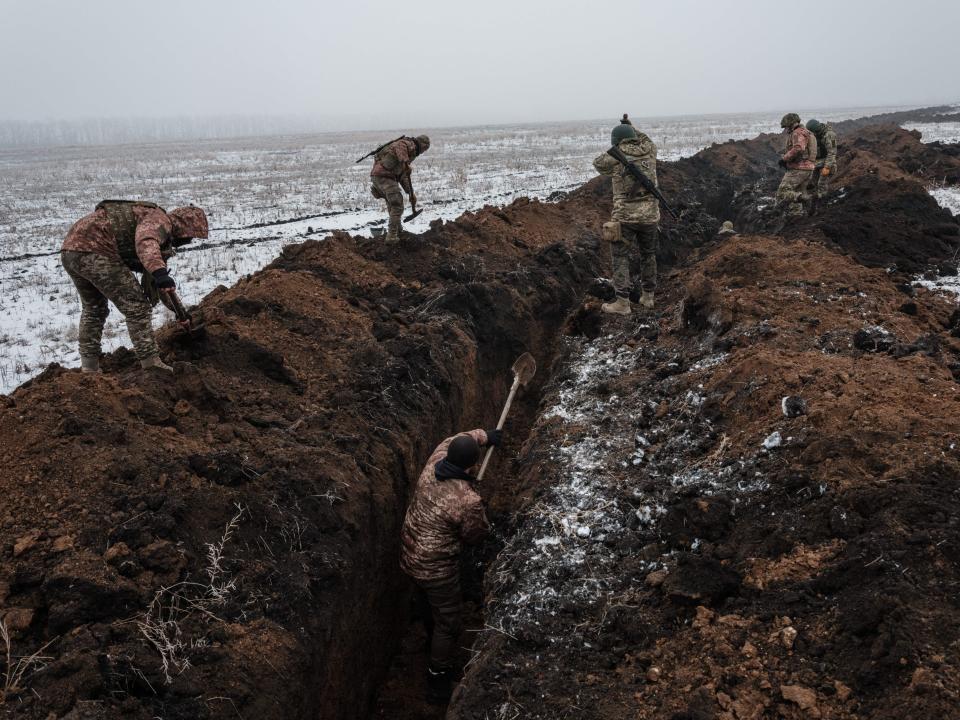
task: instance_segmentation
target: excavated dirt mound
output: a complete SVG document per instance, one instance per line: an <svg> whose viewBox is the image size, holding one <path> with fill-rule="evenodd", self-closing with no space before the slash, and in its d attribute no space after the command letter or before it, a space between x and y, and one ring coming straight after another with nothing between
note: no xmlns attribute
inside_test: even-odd
<svg viewBox="0 0 960 720"><path fill-rule="evenodd" d="M668 280L665 310L651 320L607 321L598 340L571 339L565 365L545 394L544 412L524 450L516 482L537 490L512 527L510 544L490 569L487 623L492 629L480 646L449 717L600 718L932 718L953 717L960 706L956 588L960 579L960 390L954 376L960 345L950 331L955 304L924 292L909 302L883 271L865 268L813 241L741 236L723 243ZM556 505L557 488L569 480L568 505Z"/></svg>
<svg viewBox="0 0 960 720"><path fill-rule="evenodd" d="M786 229L787 239L741 238L689 259L731 217L745 230L756 220L758 199L776 187L778 136L720 145L662 169L663 190L683 213L680 222L664 219L660 260L677 268L664 282L668 312L653 322L611 324L583 294L609 292L598 229L610 210L609 183L598 178L554 205L521 200L504 209L485 208L392 247L342 234L286 248L274 264L200 303L207 333L191 340L170 326L160 332L161 347L176 369L172 378L142 373L126 349L105 358L102 377L53 366L0 402L0 558L0 615L9 633L10 661L0 651L0 715L21 718L276 718L443 717L417 701L422 695L423 633L409 623L410 586L397 569L398 532L409 487L434 444L455 429L493 424L508 388L510 363L524 350L534 353L542 369L511 420L507 442L483 490L497 522L496 539L470 557L475 566L523 538L526 519L558 471L550 449L591 428L589 418L537 417L541 392L595 409L613 395L645 403L635 414L606 413L610 458L629 450L624 481L662 500L666 516L655 526L632 519L595 559L619 584L602 611L578 595L535 625L501 592L522 577L504 553L487 575L486 608L466 575L480 645L452 715L460 717L619 717L629 714L706 718L697 702L743 718L768 700L795 714L802 703L849 713L856 705L919 717L947 707L955 662L956 527L953 403L958 318L944 301L895 289L903 278L853 262L908 269L947 259L955 248L956 223L927 197L919 167L950 173L956 155L890 127L859 131L859 145L845 141L841 163L849 163L821 216ZM723 489L703 497L663 482L668 473L717 467L752 488L747 498ZM599 386L553 358L591 351L630 371ZM576 574L540 563L550 544L528 554L530 579L546 587ZM786 421L779 413L780 392L800 397L808 413ZM771 426L782 428L783 448L756 452ZM661 428L663 448L636 446L645 428ZM774 625L798 632L792 646L770 644ZM670 571L656 587L644 578L663 564ZM542 634L557 631L566 641L544 645ZM749 641L759 654L744 660L739 653ZM678 658L704 657L705 670Z"/></svg>

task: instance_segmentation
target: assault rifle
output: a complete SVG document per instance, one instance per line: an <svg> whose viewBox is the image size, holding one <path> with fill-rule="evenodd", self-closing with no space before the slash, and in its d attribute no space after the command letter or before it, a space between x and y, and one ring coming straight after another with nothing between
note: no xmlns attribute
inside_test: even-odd
<svg viewBox="0 0 960 720"><path fill-rule="evenodd" d="M664 208L675 220L679 220L679 216L676 213L669 205L664 197L655 184L618 148L615 146L607 150L607 153L614 158L624 166L634 179L638 181L644 189L650 193L661 203Z"/></svg>
<svg viewBox="0 0 960 720"><path fill-rule="evenodd" d="M355 163L356 164L364 160L369 157L377 154L383 149L387 147L393 143L406 137L405 135L401 135L401 136L393 140L387 142L378 147L357 160Z"/></svg>

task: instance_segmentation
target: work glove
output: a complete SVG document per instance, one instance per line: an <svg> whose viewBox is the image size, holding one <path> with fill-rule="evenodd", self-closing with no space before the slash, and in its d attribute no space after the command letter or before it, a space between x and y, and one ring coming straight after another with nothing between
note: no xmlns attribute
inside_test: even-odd
<svg viewBox="0 0 960 720"><path fill-rule="evenodd" d="M821 176L825 177L830 176L831 172L830 168L826 167L825 167L821 169Z"/></svg>
<svg viewBox="0 0 960 720"><path fill-rule="evenodd" d="M781 159L778 160L778 165L782 168L786 169L786 161L781 158Z"/></svg>
<svg viewBox="0 0 960 720"><path fill-rule="evenodd" d="M171 291L175 289L176 285L174 281L170 276L167 268L162 268L152 272L155 284L158 289L162 291Z"/></svg>
<svg viewBox="0 0 960 720"><path fill-rule="evenodd" d="M502 441L502 430L500 429L485 430L487 437L487 447L496 447L500 445Z"/></svg>

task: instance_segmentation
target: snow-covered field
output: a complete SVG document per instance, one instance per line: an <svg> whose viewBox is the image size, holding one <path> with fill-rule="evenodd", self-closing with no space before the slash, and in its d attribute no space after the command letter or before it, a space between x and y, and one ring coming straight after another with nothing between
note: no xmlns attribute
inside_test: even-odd
<svg viewBox="0 0 960 720"><path fill-rule="evenodd" d="M949 143L956 143L960 142L960 122L945 122L941 123L907 123L902 126L908 130L916 130L920 132L924 143L940 142Z"/></svg>
<svg viewBox="0 0 960 720"><path fill-rule="evenodd" d="M168 208L193 203L206 209L211 219L212 235L201 250L186 249L170 262L186 303L195 303L219 284L229 285L271 261L283 245L339 229L366 235L386 217L380 202L370 196L368 178L371 161L355 165L354 160L399 133L367 132L134 145L0 150L0 392L8 392L52 362L77 366L76 335L80 303L55 254L69 226L103 198L148 198ZM519 195L545 198L555 191L572 189L594 175L590 160L605 149L614 120L432 130L432 149L415 163L414 184L425 212L406 229L421 233L434 219L450 219L487 204L507 204ZM688 156L713 143L746 138L778 129L779 114L736 115L633 119L659 146L661 159L672 160ZM105 351L129 343L121 316L114 310L104 334ZM833 121L901 108L853 109L805 114ZM166 309L158 308L155 323L169 319Z"/></svg>

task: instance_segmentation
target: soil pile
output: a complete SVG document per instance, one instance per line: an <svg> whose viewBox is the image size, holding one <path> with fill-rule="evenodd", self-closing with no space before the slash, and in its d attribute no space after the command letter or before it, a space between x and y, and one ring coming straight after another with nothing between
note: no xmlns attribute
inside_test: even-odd
<svg viewBox="0 0 960 720"><path fill-rule="evenodd" d="M866 268L813 241L749 236L724 241L669 279L664 313L649 319L605 322L599 339L572 338L518 467L518 483L535 488L532 501L518 514L508 545L488 572L487 632L453 706L452 718L514 717L799 718L937 718L956 714L960 674L955 589L960 579L960 395L955 377L960 345L951 332L955 304L924 292L911 299L897 289L883 270Z"/></svg>

